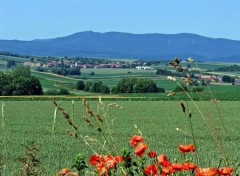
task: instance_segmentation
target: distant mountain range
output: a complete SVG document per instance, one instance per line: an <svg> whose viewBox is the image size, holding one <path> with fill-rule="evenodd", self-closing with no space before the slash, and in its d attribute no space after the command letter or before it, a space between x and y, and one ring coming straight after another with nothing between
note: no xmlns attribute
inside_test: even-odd
<svg viewBox="0 0 240 176"><path fill-rule="evenodd" d="M192 57L197 60L206 61L240 62L240 41L218 38L219 39L210 38L194 34L187 33L173 34L159 34L155 33L151 34L135 34L115 32L109 32L103 33L88 31L73 34L68 36L50 39L38 39L30 41L8 40L0 40L0 51L6 51L12 53L24 55L45 56L68 56L91 57L118 58L133 58L140 59L163 60L168 60L174 57L178 57L185 60L188 57Z"/></svg>

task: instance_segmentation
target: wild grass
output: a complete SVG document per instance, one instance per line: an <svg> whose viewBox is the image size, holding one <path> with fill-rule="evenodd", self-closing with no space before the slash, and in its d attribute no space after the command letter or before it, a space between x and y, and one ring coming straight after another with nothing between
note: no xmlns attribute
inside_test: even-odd
<svg viewBox="0 0 240 176"><path fill-rule="evenodd" d="M21 168L20 164L14 161L21 153L20 149L22 144L30 140L34 140L39 147L39 158L47 175L52 175L62 168L71 166L74 163L73 158L79 153L83 153L86 158L92 154L82 143L69 136L65 130L68 126L63 116L58 113L53 136L52 130L53 120L55 108L51 101L45 101L41 102L37 101L10 101L5 103L6 131L6 144L7 152L3 153L7 156L5 175L11 175L16 168ZM121 110L114 108L110 108L108 112L110 118L109 122L113 123L115 132L112 136L116 139L115 142L119 149L128 146L129 137L137 133L133 124L136 124L141 130L148 143L150 148L160 153L165 153L172 160L177 159L181 156L177 150L179 144L192 141L188 130L188 120L182 112L180 101L118 101L117 103L126 108ZM214 142L206 129L206 125L202 119L199 113L191 103L188 108L192 109L192 118L194 134L198 142L200 158L204 158L203 166L210 166L214 167L218 164L221 157L217 151ZM222 115L226 129L228 130L229 139L223 138L223 143L229 143L226 153L229 155L230 161L238 160L240 156L238 155L239 145L238 140L239 122L239 102L225 102L221 101L218 105ZM94 132L82 118L82 115L88 116L81 101L74 101L74 109L75 117L73 122L77 124L79 130L83 136L88 136L92 138L98 138L100 134ZM220 119L216 117L218 113L213 102L207 101L206 104L212 112L213 120L220 123ZM61 106L68 112L72 112L72 105L71 101L61 101ZM98 101L91 101L90 106L93 112L98 112ZM201 102L197 102L200 108L204 108ZM215 127L220 130L220 124ZM225 135L221 130L220 136ZM181 129L177 131L176 128Z"/></svg>

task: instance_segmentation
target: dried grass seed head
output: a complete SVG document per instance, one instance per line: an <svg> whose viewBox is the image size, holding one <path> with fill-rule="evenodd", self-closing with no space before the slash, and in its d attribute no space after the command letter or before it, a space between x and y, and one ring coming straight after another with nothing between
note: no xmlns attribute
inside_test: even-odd
<svg viewBox="0 0 240 176"><path fill-rule="evenodd" d="M175 92L171 92L173 93L168 93L167 96L171 96L175 95Z"/></svg>
<svg viewBox="0 0 240 176"><path fill-rule="evenodd" d="M172 60L178 65L180 62L180 60L176 57Z"/></svg>
<svg viewBox="0 0 240 176"><path fill-rule="evenodd" d="M171 81L176 81L176 78L175 78L171 76L167 76L167 79Z"/></svg>
<svg viewBox="0 0 240 176"><path fill-rule="evenodd" d="M96 117L98 121L101 121L99 122L103 123L103 120L98 113L96 113Z"/></svg>
<svg viewBox="0 0 240 176"><path fill-rule="evenodd" d="M189 59L188 57L186 61L189 62L193 62L191 63L195 62L193 58L192 60L192 57L189 57Z"/></svg>
<svg viewBox="0 0 240 176"><path fill-rule="evenodd" d="M185 113L186 111L185 105L181 102L182 111Z"/></svg>

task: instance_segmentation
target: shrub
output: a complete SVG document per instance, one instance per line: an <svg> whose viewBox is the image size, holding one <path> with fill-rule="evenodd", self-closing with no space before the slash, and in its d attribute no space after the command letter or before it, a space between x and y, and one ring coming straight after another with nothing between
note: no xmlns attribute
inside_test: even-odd
<svg viewBox="0 0 240 176"><path fill-rule="evenodd" d="M172 91L175 92L181 92L186 91L187 93L188 89L185 85L178 86L180 85L176 86L174 90Z"/></svg>
<svg viewBox="0 0 240 176"><path fill-rule="evenodd" d="M43 94L48 95L58 95L59 94L57 90L55 89L49 89Z"/></svg>
<svg viewBox="0 0 240 176"><path fill-rule="evenodd" d="M79 67L74 67L76 68L71 68L67 69L67 74L70 75L81 75L81 71Z"/></svg>
<svg viewBox="0 0 240 176"><path fill-rule="evenodd" d="M92 71L90 74L90 76L96 75L94 74L96 73Z"/></svg>
<svg viewBox="0 0 240 176"><path fill-rule="evenodd" d="M96 82L93 82L93 83L90 88L89 91L93 93L100 93L102 89L102 82L100 81Z"/></svg>
<svg viewBox="0 0 240 176"><path fill-rule="evenodd" d="M108 86L106 85L102 85L104 84L100 81L96 81L98 82L87 82L85 86L84 91L88 91L94 93L100 93L109 94L110 92L110 90Z"/></svg>
<svg viewBox="0 0 240 176"><path fill-rule="evenodd" d="M101 92L101 93L105 94L109 94L110 92L110 90L108 86L104 85L102 85Z"/></svg>
<svg viewBox="0 0 240 176"><path fill-rule="evenodd" d="M157 88L157 92L161 92L164 93L165 91L165 89L163 88Z"/></svg>
<svg viewBox="0 0 240 176"><path fill-rule="evenodd" d="M235 82L235 78L233 77L227 76L229 75L225 75L222 77L222 81L228 83L234 83Z"/></svg>
<svg viewBox="0 0 240 176"><path fill-rule="evenodd" d="M84 90L85 86L84 81L81 80L77 82L76 87L77 90Z"/></svg>
<svg viewBox="0 0 240 176"><path fill-rule="evenodd" d="M154 82L150 79L138 79L138 80L134 86L133 88L133 92L136 93L144 93L157 92L157 86L155 82Z"/></svg>
<svg viewBox="0 0 240 176"><path fill-rule="evenodd" d="M42 72L46 72L47 71L46 68L42 67L38 67L34 69L37 71Z"/></svg>
<svg viewBox="0 0 240 176"><path fill-rule="evenodd" d="M190 90L192 90L192 92L203 92L204 91L204 87L194 87Z"/></svg>
<svg viewBox="0 0 240 176"><path fill-rule="evenodd" d="M63 88L62 87L59 91L59 95L69 95L70 93L67 89Z"/></svg>
<svg viewBox="0 0 240 176"><path fill-rule="evenodd" d="M92 86L93 83L92 82L88 82L85 84L84 91L89 91L91 86Z"/></svg>

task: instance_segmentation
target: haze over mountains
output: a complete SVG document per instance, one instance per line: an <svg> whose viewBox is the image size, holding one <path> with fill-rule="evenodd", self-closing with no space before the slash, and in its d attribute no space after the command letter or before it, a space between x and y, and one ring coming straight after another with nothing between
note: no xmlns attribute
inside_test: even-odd
<svg viewBox="0 0 240 176"><path fill-rule="evenodd" d="M98 32L87 31L73 34L68 36L50 39L26 41L12 40L0 40L0 51L5 51L16 54L42 56L68 56L91 57L118 58L154 59L160 60L161 59L169 60L176 56L183 59L191 56L197 60L206 61L240 62L240 41L225 39L216 39L188 33L174 34L136 34L113 32L100 33Z"/></svg>

